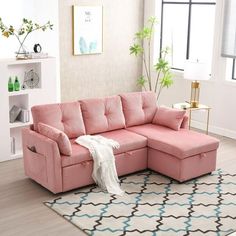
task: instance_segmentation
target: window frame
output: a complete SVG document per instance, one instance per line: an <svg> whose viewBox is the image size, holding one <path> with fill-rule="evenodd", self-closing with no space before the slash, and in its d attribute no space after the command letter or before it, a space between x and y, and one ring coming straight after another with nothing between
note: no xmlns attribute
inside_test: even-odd
<svg viewBox="0 0 236 236"><path fill-rule="evenodd" d="M235 74L236 70L235 72L236 67L235 69L236 64L235 66L236 62L236 59L234 58L233 57L232 71L232 77L231 78L232 80L236 80L236 76Z"/></svg>
<svg viewBox="0 0 236 236"><path fill-rule="evenodd" d="M188 5L188 20L187 24L188 26L187 31L187 35L186 52L186 60L189 59L190 50L190 46L191 26L192 6L195 5L216 5L216 2L204 2L198 1L200 2L196 2L193 0L186 0L181 2L168 0L161 0L161 18L160 37L160 41L159 56L161 59L161 54L163 43L162 41L163 37L163 29L164 9L164 5L167 4L173 4ZM171 69L179 71L184 71L184 69L172 67Z"/></svg>

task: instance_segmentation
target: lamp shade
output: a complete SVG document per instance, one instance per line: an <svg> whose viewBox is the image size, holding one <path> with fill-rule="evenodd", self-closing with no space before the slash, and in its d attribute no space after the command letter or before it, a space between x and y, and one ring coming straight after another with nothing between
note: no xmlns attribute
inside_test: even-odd
<svg viewBox="0 0 236 236"><path fill-rule="evenodd" d="M200 80L208 80L209 78L209 76L208 67L206 63L199 62L197 61L192 61L188 60L185 62L184 73L184 78L186 79L199 81Z"/></svg>

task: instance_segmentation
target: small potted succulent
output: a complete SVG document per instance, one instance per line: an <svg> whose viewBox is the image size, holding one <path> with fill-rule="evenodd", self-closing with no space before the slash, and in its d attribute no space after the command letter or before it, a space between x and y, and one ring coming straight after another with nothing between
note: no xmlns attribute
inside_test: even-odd
<svg viewBox="0 0 236 236"><path fill-rule="evenodd" d="M11 36L15 36L18 41L20 45L19 48L16 53L16 58L19 59L23 59L21 58L27 59L28 57L29 52L26 50L24 45L25 41L27 38L32 32L40 30L45 31L49 29L52 30L53 28L53 24L50 23L50 21L42 25L39 24L34 22L31 20L24 18L23 17L22 23L19 29L17 29L11 25L10 26L6 26L3 22L1 17L0 19L0 29L4 37L8 38Z"/></svg>

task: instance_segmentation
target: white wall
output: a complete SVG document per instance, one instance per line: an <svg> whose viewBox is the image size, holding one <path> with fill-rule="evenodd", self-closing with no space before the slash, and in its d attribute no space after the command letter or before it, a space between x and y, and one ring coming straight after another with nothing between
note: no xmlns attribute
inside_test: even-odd
<svg viewBox="0 0 236 236"><path fill-rule="evenodd" d="M129 48L133 41L135 33L143 27L143 0L127 0L123 1L119 0L59 0L60 40L61 85L62 101L72 101L85 98L94 97L102 97L127 92L140 90L137 86L137 79L140 75L142 70L142 63L141 59L129 54ZM73 47L72 28L72 7L74 4L89 5L103 5L103 53L94 55L86 55L74 56L72 51Z"/></svg>
<svg viewBox="0 0 236 236"><path fill-rule="evenodd" d="M7 0L0 0L0 16L5 24L9 26L11 24L16 28L20 27L23 18L27 18L32 20L40 24L45 24L49 19L54 26L53 31L48 30L44 32L40 31L36 31L29 35L25 42L26 47L29 51L33 51L33 45L36 43L40 43L44 52L46 52L51 56L56 57L57 61L57 69L58 83L56 84L58 93L57 96L57 100L60 101L60 91L59 56L59 46L58 13L58 0ZM11 58L15 57L15 53L19 47L19 44L17 40L14 36L7 38L0 36L0 58Z"/></svg>
<svg viewBox="0 0 236 236"><path fill-rule="evenodd" d="M236 97L236 83L233 81L226 81L231 78L226 78L226 59L221 57L220 53L221 47L221 42L223 18L223 0L217 0L216 11L216 17L214 41L214 45L212 67L212 78L208 81L201 82L201 87L200 102L204 104L208 105L212 108L210 116L210 132L216 133L222 135L236 139L236 111L235 107ZM174 85L167 90L164 90L160 98L159 104L164 104L170 106L174 103L188 101L190 96L191 85L189 81L183 79L183 74L178 72L174 76ZM192 124L195 128L205 129L206 114L203 111L195 113ZM155 14L155 0L145 1L145 16L146 20L150 16Z"/></svg>

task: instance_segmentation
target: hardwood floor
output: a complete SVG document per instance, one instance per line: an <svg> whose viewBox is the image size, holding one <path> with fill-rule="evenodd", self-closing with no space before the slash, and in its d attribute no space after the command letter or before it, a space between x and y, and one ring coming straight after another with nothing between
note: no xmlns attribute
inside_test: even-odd
<svg viewBox="0 0 236 236"><path fill-rule="evenodd" d="M74 226L66 221L41 203L44 201L59 196L51 193L25 176L24 172L22 159L0 163L0 236L11 236L15 235L20 236L50 236L54 236L55 235L60 236L64 235L73 236L85 235L84 233ZM217 136L220 140L220 147L218 151L218 155L217 168L221 168L226 171L232 173L236 173L236 140Z"/></svg>

